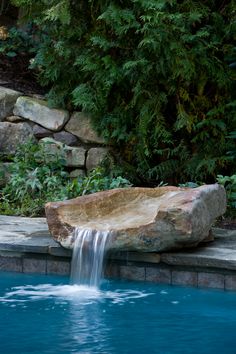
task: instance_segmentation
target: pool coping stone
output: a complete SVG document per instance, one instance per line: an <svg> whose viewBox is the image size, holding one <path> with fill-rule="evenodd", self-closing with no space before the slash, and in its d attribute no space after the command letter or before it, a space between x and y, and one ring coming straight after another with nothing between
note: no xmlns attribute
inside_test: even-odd
<svg viewBox="0 0 236 354"><path fill-rule="evenodd" d="M213 242L203 243L196 248L172 252L154 253L122 252L108 253L107 258L107 268L106 275L109 277L119 277L123 279L136 280L143 280L168 284L184 285L221 288L232 290L236 290L236 230L229 230L217 228L213 228L212 231L215 239ZM0 270L5 271L13 271L33 273L54 274L60 274L64 275L69 274L72 251L64 248L58 243L52 239L47 226L46 218L30 218L0 215Z"/></svg>

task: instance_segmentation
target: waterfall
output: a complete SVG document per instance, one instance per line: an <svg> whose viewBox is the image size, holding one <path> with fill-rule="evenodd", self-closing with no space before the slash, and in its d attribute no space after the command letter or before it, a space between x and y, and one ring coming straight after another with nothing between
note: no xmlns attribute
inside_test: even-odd
<svg viewBox="0 0 236 354"><path fill-rule="evenodd" d="M86 229L76 228L74 232L75 241L74 246L71 267L71 282L74 284L80 284L87 285L93 287L98 287L100 282L102 272L104 255L108 239L109 231L99 231Z"/></svg>

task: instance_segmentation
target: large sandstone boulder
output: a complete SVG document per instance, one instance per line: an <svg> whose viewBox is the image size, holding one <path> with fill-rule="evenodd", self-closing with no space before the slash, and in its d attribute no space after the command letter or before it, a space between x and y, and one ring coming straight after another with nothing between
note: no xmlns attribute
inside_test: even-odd
<svg viewBox="0 0 236 354"><path fill-rule="evenodd" d="M56 109L49 108L46 101L34 98L28 97L19 97L16 102L14 110L14 115L17 115L34 122L42 126L47 129L54 131L57 131L61 129L69 119L69 115L68 111Z"/></svg>
<svg viewBox="0 0 236 354"><path fill-rule="evenodd" d="M35 140L32 129L31 128L29 124L25 123L20 123L0 122L0 154L5 155L11 155L15 154L16 151L19 146L29 141L30 140L34 141Z"/></svg>
<svg viewBox="0 0 236 354"><path fill-rule="evenodd" d="M20 92L6 88L2 87L0 87L0 121L4 120L8 115L12 114L12 113L14 106L15 103L17 99L21 94Z"/></svg>
<svg viewBox="0 0 236 354"><path fill-rule="evenodd" d="M46 204L46 214L50 232L55 239L67 248L73 248L74 238L73 232L76 227L95 230L109 230L109 249L114 250L152 252L157 252L195 246L208 237L211 226L215 218L223 214L226 208L226 197L224 188L219 185L205 185L195 189L171 187L149 188L137 188L117 189L93 194L62 202L55 202Z"/></svg>
<svg viewBox="0 0 236 354"><path fill-rule="evenodd" d="M80 140L86 143L91 143L104 144L105 140L96 133L91 124L91 118L87 115L81 112L74 112L71 117L68 123L66 124L65 129L67 131L78 137Z"/></svg>

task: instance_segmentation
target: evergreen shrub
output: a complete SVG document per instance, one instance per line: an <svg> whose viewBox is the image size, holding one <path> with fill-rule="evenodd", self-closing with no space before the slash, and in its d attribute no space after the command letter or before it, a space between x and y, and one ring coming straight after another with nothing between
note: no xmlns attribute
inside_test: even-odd
<svg viewBox="0 0 236 354"><path fill-rule="evenodd" d="M235 150L235 139L227 139L236 126L235 63L236 14L234 0L219 1L207 0L109 0L36 0L14 0L14 4L22 7L27 19L32 20L45 36L37 52L33 65L40 67L39 78L42 84L51 86L49 97L52 103L74 109L81 109L92 114L94 126L108 141L114 141L127 166L136 171L142 181L157 183L162 180L171 183L182 183L187 180L213 182L218 174L231 176L235 171L235 160L226 152Z"/></svg>

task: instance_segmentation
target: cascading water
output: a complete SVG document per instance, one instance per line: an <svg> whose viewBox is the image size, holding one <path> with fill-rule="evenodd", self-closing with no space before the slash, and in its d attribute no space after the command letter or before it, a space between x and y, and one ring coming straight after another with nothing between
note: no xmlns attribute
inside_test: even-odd
<svg viewBox="0 0 236 354"><path fill-rule="evenodd" d="M92 287L98 287L101 279L103 264L104 256L106 248L108 242L109 231L102 231L92 230L86 229L76 228L74 232L75 241L74 246L71 267L71 280L72 284L86 285Z"/></svg>

